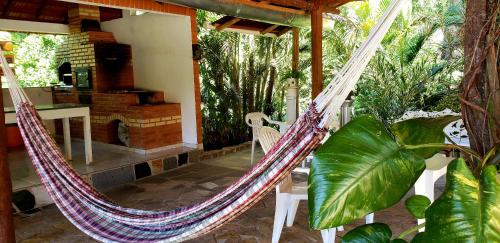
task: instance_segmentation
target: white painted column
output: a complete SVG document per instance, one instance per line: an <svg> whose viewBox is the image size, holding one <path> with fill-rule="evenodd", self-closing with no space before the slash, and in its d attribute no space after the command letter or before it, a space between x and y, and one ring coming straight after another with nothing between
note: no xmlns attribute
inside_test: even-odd
<svg viewBox="0 0 500 243"><path fill-rule="evenodd" d="M83 122L85 150L85 155L86 163L87 165L91 163L93 161L92 146L91 135L91 131L90 116L88 112L83 118Z"/></svg>
<svg viewBox="0 0 500 243"><path fill-rule="evenodd" d="M340 127L342 127L352 120L352 105L353 101L351 100L345 100L341 107L340 120Z"/></svg>
<svg viewBox="0 0 500 243"><path fill-rule="evenodd" d="M72 160L71 140L70 130L70 127L69 118L67 117L62 119L63 123L63 129L64 145L66 157L67 160Z"/></svg>
<svg viewBox="0 0 500 243"><path fill-rule="evenodd" d="M287 79L288 85L286 96L286 120L287 124L291 124L294 123L297 118L297 101L298 93L297 80L293 78Z"/></svg>

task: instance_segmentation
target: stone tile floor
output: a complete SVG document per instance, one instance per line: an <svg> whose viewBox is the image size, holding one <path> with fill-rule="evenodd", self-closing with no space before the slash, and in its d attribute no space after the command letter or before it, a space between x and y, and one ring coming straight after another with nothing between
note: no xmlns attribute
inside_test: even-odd
<svg viewBox="0 0 500 243"><path fill-rule="evenodd" d="M196 150L185 146L170 148L159 152L144 154L128 151L115 145L105 144L93 141L92 146L94 161L88 165L85 162L85 153L83 140L75 139L72 143L73 160L70 162L72 167L78 171L81 175L88 175L135 164L156 159L161 159L183 153L187 153ZM14 191L37 186L41 184L40 180L33 167L30 159L25 149L17 149L8 152L8 158L12 182ZM61 146L61 150L64 151L63 146Z"/></svg>
<svg viewBox="0 0 500 243"><path fill-rule="evenodd" d="M249 149L222 157L195 164L163 174L151 177L103 192L122 206L146 209L171 209L201 201L222 190L243 175L249 167ZM219 243L242 242L271 242L275 202L274 193L269 193L263 200L235 220L210 234L189 242L213 242ZM27 216L15 215L16 236L18 242L95 242L67 221L54 205L43 208L40 212ZM297 213L294 226L288 228L284 227L281 237L280 242L321 242L320 232L309 230L307 220L307 203L302 202ZM416 224L404 208L404 204L401 202L392 207L375 214L375 221L389 224L396 235ZM338 241L345 232L360 224L362 219L354 224L345 226L346 231L337 234ZM258 151L257 157L262 156L262 152Z"/></svg>

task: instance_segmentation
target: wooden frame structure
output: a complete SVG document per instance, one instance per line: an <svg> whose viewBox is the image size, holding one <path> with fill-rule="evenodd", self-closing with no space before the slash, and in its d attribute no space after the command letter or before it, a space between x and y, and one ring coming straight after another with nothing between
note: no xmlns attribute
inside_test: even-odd
<svg viewBox="0 0 500 243"><path fill-rule="evenodd" d="M286 13L300 15L310 15L311 21L312 37L311 41L312 47L311 53L312 57L311 74L312 72L312 86L311 97L314 99L323 89L322 45L323 13L328 13L339 14L338 6L339 7L353 0L256 0L230 0L231 3L271 10ZM220 31L227 30L278 37L293 29L290 26L268 23L261 21L252 20L229 16L225 16L213 22L208 26ZM294 48L293 53L294 57L292 66L294 71L298 71L298 29L295 29L293 40Z"/></svg>

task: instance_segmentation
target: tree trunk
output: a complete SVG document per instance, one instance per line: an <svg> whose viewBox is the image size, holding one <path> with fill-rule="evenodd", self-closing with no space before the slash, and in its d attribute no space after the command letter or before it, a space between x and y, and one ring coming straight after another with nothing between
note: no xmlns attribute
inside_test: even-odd
<svg viewBox="0 0 500 243"><path fill-rule="evenodd" d="M276 68L273 64L270 69L269 80L266 91L264 103L264 113L269 116L273 113L274 109L273 111L272 96L274 87L276 76Z"/></svg>
<svg viewBox="0 0 500 243"><path fill-rule="evenodd" d="M255 98L255 108L257 111L260 110L261 106L261 98L260 91L261 85L263 85L261 81L262 78L260 76L256 81Z"/></svg>
<svg viewBox="0 0 500 243"><path fill-rule="evenodd" d="M261 82L260 90L256 90L259 94L259 107L256 107L260 110L264 109L263 105L264 107L265 92L266 82L268 79L271 64L271 56L275 39L270 39L270 40L266 42L266 54L265 61L264 66L265 64L265 69L261 79L258 81Z"/></svg>
<svg viewBox="0 0 500 243"><path fill-rule="evenodd" d="M234 119L237 120L242 120L243 118L242 113L241 98L240 77L239 53L239 43L240 37L238 34L237 39L237 45L234 46L233 50L232 61L231 84L232 88L233 88L237 98L233 104L232 106L233 108Z"/></svg>
<svg viewBox="0 0 500 243"><path fill-rule="evenodd" d="M255 84L256 80L255 79L255 60L253 55L251 54L249 58L249 62L248 73L249 73L247 82L248 88L247 87L248 106L249 112L254 112L255 110L254 102Z"/></svg>
<svg viewBox="0 0 500 243"><path fill-rule="evenodd" d="M244 117L247 113L249 113L248 104L248 87L247 80L249 79L248 77L248 73L244 72L247 70L247 66L245 62L242 67L242 70L244 70L242 73L241 79L242 83L241 85L242 89L242 109Z"/></svg>
<svg viewBox="0 0 500 243"><path fill-rule="evenodd" d="M496 22L498 15L498 1L488 0L476 0L467 2L466 11L466 17L464 31L464 40L465 66L464 71L465 75L461 87L462 114L470 137L471 148L484 155L496 143L500 143L500 100L498 72L499 70L497 56L498 38Z"/></svg>

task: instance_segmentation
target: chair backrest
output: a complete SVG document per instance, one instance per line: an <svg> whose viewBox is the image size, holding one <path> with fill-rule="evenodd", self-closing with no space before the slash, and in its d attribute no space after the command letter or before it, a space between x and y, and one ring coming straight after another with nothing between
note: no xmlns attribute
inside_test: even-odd
<svg viewBox="0 0 500 243"><path fill-rule="evenodd" d="M259 135L259 140L262 148L265 154L269 153L268 152L276 142L280 139L281 135L278 131L270 127L264 126L260 128Z"/></svg>
<svg viewBox="0 0 500 243"><path fill-rule="evenodd" d="M267 154L274 144L278 143L277 142L281 137L282 136L279 131L276 130L270 127L264 126L260 128L259 135L259 140L262 148L265 154ZM291 175L289 175L283 179L277 186L276 189L276 193L286 193L291 191L292 185L292 179Z"/></svg>
<svg viewBox="0 0 500 243"><path fill-rule="evenodd" d="M454 142L460 145L465 146L469 143L469 137L466 129L462 119L453 122L447 125L444 129L444 133Z"/></svg>
<svg viewBox="0 0 500 243"><path fill-rule="evenodd" d="M254 139L259 137L259 133L261 128L263 127L264 121L265 120L269 119L268 118L264 113L260 112L251 112L253 113L248 113L245 117L245 122L246 122L248 126L252 127L252 131Z"/></svg>

